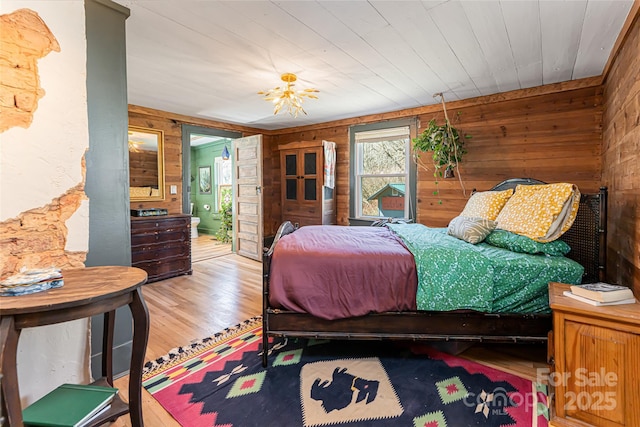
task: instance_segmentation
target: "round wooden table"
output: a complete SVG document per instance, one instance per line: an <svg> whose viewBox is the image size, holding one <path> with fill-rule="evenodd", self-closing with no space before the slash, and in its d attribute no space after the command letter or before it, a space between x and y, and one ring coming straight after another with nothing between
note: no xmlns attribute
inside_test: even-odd
<svg viewBox="0 0 640 427"><path fill-rule="evenodd" d="M104 327L102 359L102 377L93 383L98 385L113 386L112 350L116 308L128 305L133 316L133 336L129 386L129 405L116 396L109 410L89 424L97 426L129 412L132 426L143 426L141 392L142 371L148 338L149 324L148 311L140 288L147 280L147 272L138 268L119 266L103 266L62 270L64 282L62 287L28 295L9 297L0 297L0 350L1 398L4 421L3 426L22 427L23 423L16 365L18 339L22 329L64 322L104 314Z"/></svg>

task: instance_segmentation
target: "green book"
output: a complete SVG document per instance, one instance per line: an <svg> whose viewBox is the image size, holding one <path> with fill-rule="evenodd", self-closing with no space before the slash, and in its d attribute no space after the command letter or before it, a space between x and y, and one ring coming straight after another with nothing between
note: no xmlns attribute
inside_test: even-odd
<svg viewBox="0 0 640 427"><path fill-rule="evenodd" d="M79 427L85 424L109 405L118 392L117 388L89 385L63 384L52 391L23 410L23 419L25 426L70 427Z"/></svg>

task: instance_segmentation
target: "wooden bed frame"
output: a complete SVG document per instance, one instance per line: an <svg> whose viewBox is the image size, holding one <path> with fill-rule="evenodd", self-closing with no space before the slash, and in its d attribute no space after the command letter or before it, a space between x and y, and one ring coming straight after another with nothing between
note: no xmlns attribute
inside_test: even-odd
<svg viewBox="0 0 640 427"><path fill-rule="evenodd" d="M271 258L275 247L282 236L295 231L294 226L286 220L279 228L271 246L264 249L263 258L263 349L268 349L268 336L297 337L335 339L354 339L375 340L388 339L487 342L511 342L534 343L545 342L552 327L551 314L496 314L471 311L449 311L445 312L417 311L373 313L359 317L331 320L321 319L308 314L274 308L269 305L269 278ZM573 225L561 238L573 248L567 256L585 267L583 283L595 282L604 279L606 239L606 213L607 187L601 187L598 194L582 194L579 211ZM506 180L491 189L496 191L512 188L519 184L545 184L540 181L528 178ZM263 351L262 364L267 367L268 351Z"/></svg>

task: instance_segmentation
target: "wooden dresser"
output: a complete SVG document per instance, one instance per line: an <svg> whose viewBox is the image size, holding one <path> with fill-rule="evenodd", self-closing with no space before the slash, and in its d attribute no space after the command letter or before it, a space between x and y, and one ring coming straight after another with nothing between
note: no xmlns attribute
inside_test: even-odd
<svg viewBox="0 0 640 427"><path fill-rule="evenodd" d="M281 191L282 221L289 221L300 226L309 225L336 224L335 193L335 188L329 188L324 185L324 149L321 141L301 141L279 145L281 172Z"/></svg>
<svg viewBox="0 0 640 427"><path fill-rule="evenodd" d="M191 244L190 235L191 219L189 215L176 214L176 215L145 217L131 217L131 256L132 266L145 270L148 274L148 282L156 281L184 274L191 274Z"/></svg>
<svg viewBox="0 0 640 427"><path fill-rule="evenodd" d="M554 388L555 412L551 419L551 426L621 426L630 427L640 426L640 303L608 306L593 306L562 295L564 290L570 290L567 284L551 283L549 289L551 307L553 311L553 344L550 360L554 361L549 383Z"/></svg>

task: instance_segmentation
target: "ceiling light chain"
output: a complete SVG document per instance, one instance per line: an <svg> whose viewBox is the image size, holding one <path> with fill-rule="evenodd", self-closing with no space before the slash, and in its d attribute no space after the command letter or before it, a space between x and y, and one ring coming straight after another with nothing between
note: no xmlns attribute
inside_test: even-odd
<svg viewBox="0 0 640 427"><path fill-rule="evenodd" d="M297 117L300 112L307 114L302 105L304 98L317 99L319 98L314 94L320 91L310 88L296 91L294 88L294 83L297 79L296 75L292 73L283 73L280 79L286 83L286 88L277 87L273 89L258 92L258 94L263 95L265 100L275 103L274 111L274 115L278 114L284 108L292 117Z"/></svg>

